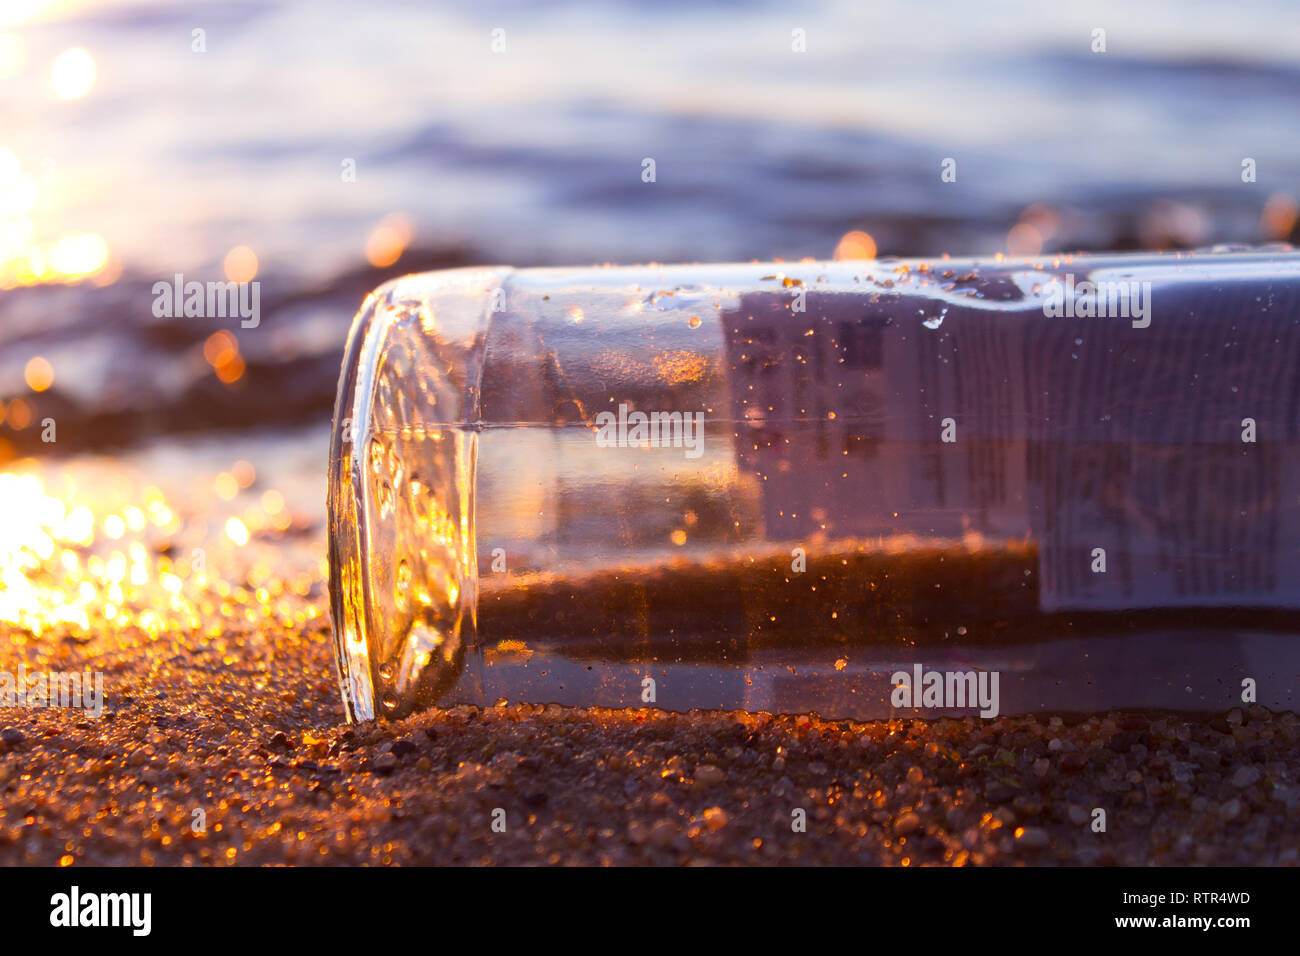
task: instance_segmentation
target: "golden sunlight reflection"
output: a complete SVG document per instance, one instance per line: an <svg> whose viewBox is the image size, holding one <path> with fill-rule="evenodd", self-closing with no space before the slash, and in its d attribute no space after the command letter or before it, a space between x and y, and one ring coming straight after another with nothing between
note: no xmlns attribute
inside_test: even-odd
<svg viewBox="0 0 1300 956"><path fill-rule="evenodd" d="M0 289L49 282L73 282L88 278L115 280L117 272L106 269L110 259L108 243L97 233L71 234L52 241L37 242L34 221L41 192L32 178L24 173L21 162L11 149L0 146Z"/></svg>
<svg viewBox="0 0 1300 956"><path fill-rule="evenodd" d="M293 521L280 490L270 489L221 504L196 500L175 507L158 487L117 473L105 477L102 470L81 475L64 467L43 472L37 463L24 459L0 474L0 622L20 628L8 632L8 641L23 643L23 629L33 637L114 627L156 636L230 616L231 607L245 605L250 622L272 618L288 627L323 614L323 606L281 601L287 590L305 597L322 571L314 557L286 577L283 548L272 543L291 531Z"/></svg>
<svg viewBox="0 0 1300 956"><path fill-rule="evenodd" d="M66 277L88 276L98 272L104 267L108 259L108 250L105 241L96 234L91 233L79 236L70 236L59 240L54 246L50 255L50 265L57 272Z"/></svg>
<svg viewBox="0 0 1300 956"><path fill-rule="evenodd" d="M237 545L241 547L247 544L250 539L248 530L241 520L235 517L230 517L226 523L226 532L229 538Z"/></svg>

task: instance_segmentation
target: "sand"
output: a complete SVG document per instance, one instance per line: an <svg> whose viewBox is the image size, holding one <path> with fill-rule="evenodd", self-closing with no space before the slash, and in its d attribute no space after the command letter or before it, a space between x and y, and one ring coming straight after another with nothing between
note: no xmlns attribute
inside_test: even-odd
<svg viewBox="0 0 1300 956"><path fill-rule="evenodd" d="M22 620L0 624L0 671L102 671L105 710L98 718L79 708L0 708L0 864L83 865L446 864L1295 864L1300 861L1300 717L1247 707L1197 721L1161 714L1113 714L1072 721L1031 717L854 723L797 716L582 709L521 705L427 711L397 722L347 727L334 676L314 445L302 448L302 482L282 481L269 465L298 454L281 439L265 456L214 448L213 479L195 448L177 458L202 474L163 494L142 481L92 462L84 476L69 464L5 487L11 548L0 609ZM94 527L59 517L87 500L95 515ZM54 502L65 479L80 479L61 510ZM196 571L193 554L202 545L207 571ZM94 501L99 488L121 500Z"/></svg>
<svg viewBox="0 0 1300 956"><path fill-rule="evenodd" d="M108 662L106 711L98 720L75 708L0 709L0 864L80 865L119 864L944 864L1296 864L1300 850L1298 718L1249 708L1195 723L1171 716L1114 714L1074 723L1031 718L854 723L769 715L600 710L518 705L426 712L395 723L346 727L333 678L328 622L320 617L304 626L233 626L216 639L205 630L184 638L123 633L88 641L33 641L17 627L0 632L8 648L23 647L29 670L73 669L91 661ZM1105 832L1094 832L1094 808L1105 809Z"/></svg>

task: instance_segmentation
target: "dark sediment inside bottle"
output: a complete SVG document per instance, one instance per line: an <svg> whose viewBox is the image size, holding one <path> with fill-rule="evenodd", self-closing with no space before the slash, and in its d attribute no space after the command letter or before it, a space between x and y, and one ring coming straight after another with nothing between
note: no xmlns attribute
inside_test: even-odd
<svg viewBox="0 0 1300 956"><path fill-rule="evenodd" d="M1237 704L1242 677L1261 682L1270 705L1287 709L1300 661L1300 610L1253 607L1198 607L1044 612L1038 591L1038 553L1035 544L870 547L839 542L792 574L789 551L775 550L760 557L669 562L567 575L526 574L499 588L484 580L478 608L478 631L485 636L481 676L472 669L457 691L464 700L524 699L620 706L640 706L645 676L656 677L656 704L674 709L749 709L817 713L826 718L879 719L923 714L923 707L898 709L890 699L898 670L1000 670L1003 712L1086 713L1118 708L1205 712ZM960 716L964 708L939 708L945 716Z"/></svg>

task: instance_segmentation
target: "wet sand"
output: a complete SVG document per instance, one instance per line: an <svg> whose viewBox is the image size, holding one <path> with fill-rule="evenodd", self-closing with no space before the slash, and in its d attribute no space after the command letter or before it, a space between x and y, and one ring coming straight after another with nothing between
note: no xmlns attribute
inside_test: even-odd
<svg viewBox="0 0 1300 956"><path fill-rule="evenodd" d="M5 647L23 652L29 671L104 667L106 711L98 720L77 709L0 709L0 865L394 864L1294 864L1300 861L1300 762L1296 748L1300 719L1252 708L1190 723L1173 716L1114 714L1073 723L1031 718L853 723L767 715L576 709L522 705L424 713L396 723L346 727L333 678L328 623L247 626L233 607L227 629L179 638L133 632L35 643L17 627L0 631ZM1106 809L1106 833L1090 829L1096 807Z"/></svg>

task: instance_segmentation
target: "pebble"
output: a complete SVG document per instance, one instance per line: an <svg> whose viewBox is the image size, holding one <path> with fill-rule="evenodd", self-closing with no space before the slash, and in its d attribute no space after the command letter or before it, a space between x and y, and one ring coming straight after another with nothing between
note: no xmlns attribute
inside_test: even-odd
<svg viewBox="0 0 1300 956"><path fill-rule="evenodd" d="M723 771L717 767L711 764L704 764L697 768L695 774L695 780L697 784L706 787L711 787L719 785L725 781L725 775Z"/></svg>
<svg viewBox="0 0 1300 956"><path fill-rule="evenodd" d="M717 832L727 825L729 821L729 817L725 810L720 807L715 806L705 810L704 815L704 819L706 827L710 832Z"/></svg>
<svg viewBox="0 0 1300 956"><path fill-rule="evenodd" d="M1063 772L1068 773L1078 773L1082 771L1086 768L1088 762L1086 756L1082 753L1078 751L1069 751L1062 755L1060 762L1060 767Z"/></svg>
<svg viewBox="0 0 1300 956"><path fill-rule="evenodd" d="M907 836L915 832L921 825L921 820L918 814L914 812L908 812L897 818L894 824L893 831L896 836Z"/></svg>
<svg viewBox="0 0 1300 956"><path fill-rule="evenodd" d="M1016 794L1016 790L1011 787L1004 784L996 783L986 788L984 794L987 801L992 804L1000 804L1005 803L1013 799Z"/></svg>
<svg viewBox="0 0 1300 956"><path fill-rule="evenodd" d="M662 819L655 822L650 830L649 842L657 847L666 848L672 843L677 833L677 826L673 821Z"/></svg>
<svg viewBox="0 0 1300 956"><path fill-rule="evenodd" d="M1262 775L1260 770L1254 766L1242 766L1235 771L1230 781L1233 786L1239 789L1249 788L1259 781Z"/></svg>
<svg viewBox="0 0 1300 956"><path fill-rule="evenodd" d="M1016 840L1018 845L1034 849L1041 849L1048 846L1050 842L1050 837L1047 831L1039 827L1020 827L1015 832Z"/></svg>

